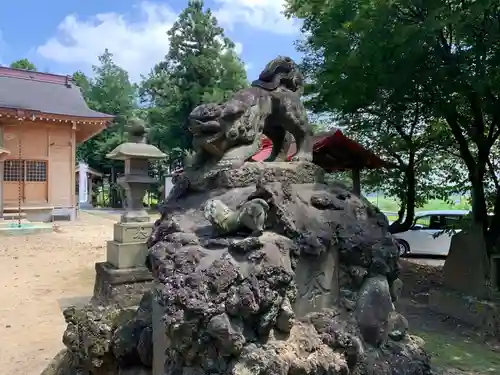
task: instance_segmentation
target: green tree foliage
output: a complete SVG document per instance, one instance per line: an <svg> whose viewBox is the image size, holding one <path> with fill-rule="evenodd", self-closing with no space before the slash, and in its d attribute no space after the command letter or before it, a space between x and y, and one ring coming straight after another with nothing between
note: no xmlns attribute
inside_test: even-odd
<svg viewBox="0 0 500 375"><path fill-rule="evenodd" d="M88 163L90 167L110 175L111 188L115 188L116 174L123 170L123 163L107 159L105 155L125 140L125 127L130 118L140 113L137 107L138 98L136 86L130 82L128 73L113 62L112 55L107 49L99 58L100 65L93 67L94 73L94 78L90 78L81 72L76 72L73 76L73 80L80 88L89 107L94 110L116 116L112 124L99 134L78 146L77 153L77 158ZM120 205L116 189L112 189L111 202L113 206Z"/></svg>
<svg viewBox="0 0 500 375"><path fill-rule="evenodd" d="M456 172L457 168L449 164L450 155L441 153L442 143L437 143L445 129L442 122L435 121L424 112L423 107L419 102L396 110L392 108L387 104L378 107L372 106L365 110L360 110L356 113L348 116L349 124L346 134L367 147L377 155L392 163L392 167L368 171L364 176L363 185L365 189L383 193L387 196L397 197L401 204L397 219L391 224L390 229L393 234L407 230L412 226L416 207L421 207L430 199L446 199L455 192L456 185L449 183L451 172ZM445 165L447 173L443 176L440 172Z"/></svg>
<svg viewBox="0 0 500 375"><path fill-rule="evenodd" d="M246 74L243 64L236 54L234 43L225 36L222 28L218 26L217 21L209 9L204 10L203 2L191 0L167 34L170 39L170 48L164 60L158 63L141 85L142 100L148 105L148 121L151 126L150 136L153 143L166 152L176 148L187 149L191 147L191 138L187 130L187 115L198 105L204 102L222 102L234 91L247 86Z"/></svg>
<svg viewBox="0 0 500 375"><path fill-rule="evenodd" d="M500 51L498 44L500 37L500 22L497 16L500 5L500 1L469 1L447 0L422 1L412 0L340 0L330 1L308 0L288 0L289 12L303 19L306 36L302 49L308 53L303 65L313 82L313 91L317 93L313 105L317 111L333 109L350 114L388 104L394 108L396 114L409 105L419 104L432 120L445 123L442 145L456 150L466 169L472 193L473 221L484 228L490 250L500 234L500 189L495 191L494 218L490 226L486 218L487 202L484 182L494 171L487 173L491 155L500 132L500 64Z"/></svg>
<svg viewBox="0 0 500 375"><path fill-rule="evenodd" d="M77 72L73 75L73 79L80 88L90 108L94 110L116 116L112 124L101 133L79 146L78 151L78 156L87 162L91 167L109 174L113 163L104 156L119 144L125 140L125 126L137 109L137 88L131 83L127 72L113 62L112 55L107 49L99 58L100 65L93 67L95 77L91 79L81 72Z"/></svg>
<svg viewBox="0 0 500 375"><path fill-rule="evenodd" d="M10 68L16 69L20 69L25 70L32 71L36 72L37 70L36 66L31 62L28 59L24 58L25 59L20 59L11 63L10 66Z"/></svg>

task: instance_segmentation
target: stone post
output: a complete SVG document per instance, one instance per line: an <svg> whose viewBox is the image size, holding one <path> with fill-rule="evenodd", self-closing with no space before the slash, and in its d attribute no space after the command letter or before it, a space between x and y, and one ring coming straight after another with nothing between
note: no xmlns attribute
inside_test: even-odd
<svg viewBox="0 0 500 375"><path fill-rule="evenodd" d="M86 163L80 162L79 165L79 187L78 191L79 203L80 208L89 208L90 205L88 201L88 167Z"/></svg>
<svg viewBox="0 0 500 375"><path fill-rule="evenodd" d="M124 307L134 305L139 301L145 291L151 287L152 281L152 276L145 266L147 251L146 241L151 233L153 224L143 205L143 199L147 189L151 184L158 183L149 174L149 161L167 156L154 146L145 143L145 127L136 119L129 132L130 141L120 145L106 156L113 160L123 160L125 164L125 174L116 181L125 190L124 211L118 223L114 224L114 234L113 239L107 242L107 253L106 262L96 264L96 281L94 289L94 298L101 303L114 303Z"/></svg>

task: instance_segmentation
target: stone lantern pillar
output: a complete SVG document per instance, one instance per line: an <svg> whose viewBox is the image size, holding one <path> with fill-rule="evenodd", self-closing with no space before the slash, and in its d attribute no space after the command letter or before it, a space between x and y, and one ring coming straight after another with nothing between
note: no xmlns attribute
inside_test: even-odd
<svg viewBox="0 0 500 375"><path fill-rule="evenodd" d="M146 241L152 230L153 225L148 214L143 205L143 199L147 190L150 185L157 183L155 179L149 176L149 161L162 159L167 156L156 147L146 143L146 129L141 120L133 120L128 132L129 140L117 147L106 156L111 160L123 160L125 164L125 174L117 179L117 183L124 189L124 211L118 223L114 224L114 239L107 242L107 253L106 262L96 263L96 281L94 289L94 299L101 303L116 303L122 306L133 305L149 287L152 280L152 276L145 266L147 251Z"/></svg>

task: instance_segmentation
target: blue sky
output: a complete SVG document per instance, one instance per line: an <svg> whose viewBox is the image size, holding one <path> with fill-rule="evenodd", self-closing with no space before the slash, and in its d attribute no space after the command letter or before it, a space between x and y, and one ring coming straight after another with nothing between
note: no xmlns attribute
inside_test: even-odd
<svg viewBox="0 0 500 375"><path fill-rule="evenodd" d="M4 65L21 58L29 58L40 70L58 74L70 74L77 70L82 70L87 73L91 72L91 66L97 62L97 56L107 48L114 54L117 63L128 71L134 81L138 81L141 74L146 74L155 63L161 60L168 50L169 44L166 32L175 20L177 15L187 4L187 0L142 1L138 0L26 0L4 2L0 15L0 64ZM299 25L296 20L287 20L282 14L283 0L205 0L205 6L211 9L230 38L237 44L237 50L246 65L250 80L254 79L267 62L277 55L287 55L300 61L300 56L295 50L294 41L300 38Z"/></svg>

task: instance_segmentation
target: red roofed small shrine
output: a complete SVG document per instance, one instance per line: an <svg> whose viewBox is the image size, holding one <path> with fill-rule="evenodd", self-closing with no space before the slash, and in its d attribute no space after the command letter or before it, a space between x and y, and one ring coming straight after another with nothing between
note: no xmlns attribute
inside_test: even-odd
<svg viewBox="0 0 500 375"><path fill-rule="evenodd" d="M339 128L328 132L318 134L314 136L313 162L329 172L352 170L353 184L353 188L355 192L359 194L361 189L360 184L360 170L365 169L394 168L394 165L382 159L353 140L345 136ZM272 142L267 137L263 137L262 141L261 148L251 159L255 161L263 161L271 154L272 146ZM290 159L296 152L296 147L294 142L289 147L288 158Z"/></svg>

